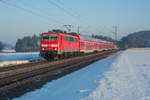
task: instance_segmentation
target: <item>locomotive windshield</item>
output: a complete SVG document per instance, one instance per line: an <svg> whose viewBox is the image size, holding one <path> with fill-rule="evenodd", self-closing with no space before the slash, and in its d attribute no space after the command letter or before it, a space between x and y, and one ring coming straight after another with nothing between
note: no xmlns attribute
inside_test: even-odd
<svg viewBox="0 0 150 100"><path fill-rule="evenodd" d="M43 34L43 40L50 40L48 41L53 40L58 40L58 35L56 34Z"/></svg>
<svg viewBox="0 0 150 100"><path fill-rule="evenodd" d="M43 40L49 40L49 36L45 34L43 36Z"/></svg>

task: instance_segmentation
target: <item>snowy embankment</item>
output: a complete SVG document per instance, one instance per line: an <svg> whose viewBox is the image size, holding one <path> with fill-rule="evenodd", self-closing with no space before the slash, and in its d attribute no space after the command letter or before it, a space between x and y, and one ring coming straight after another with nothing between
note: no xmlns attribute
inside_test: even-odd
<svg viewBox="0 0 150 100"><path fill-rule="evenodd" d="M18 60L33 60L42 59L39 54L39 52L22 52L18 53L0 53L0 60L5 60L9 61Z"/></svg>
<svg viewBox="0 0 150 100"><path fill-rule="evenodd" d="M25 52L23 53L0 53L0 67L10 65L20 64L27 63L31 61L42 60L42 59L39 54L39 52Z"/></svg>
<svg viewBox="0 0 150 100"><path fill-rule="evenodd" d="M42 88L32 92L28 93L21 97L17 98L14 99L17 100L150 100L150 50L125 50L127 51L120 52L112 56L102 60L90 65L89 66L59 79L48 83L42 87Z"/></svg>
<svg viewBox="0 0 150 100"><path fill-rule="evenodd" d="M0 61L0 67L8 66L13 65L24 64L30 62L27 60L22 60L18 61Z"/></svg>

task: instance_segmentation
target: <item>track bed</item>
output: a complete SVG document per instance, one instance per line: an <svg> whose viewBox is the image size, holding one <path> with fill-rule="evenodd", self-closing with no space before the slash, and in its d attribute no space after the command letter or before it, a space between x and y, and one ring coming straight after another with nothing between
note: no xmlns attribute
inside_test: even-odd
<svg viewBox="0 0 150 100"><path fill-rule="evenodd" d="M50 62L44 61L33 63L25 64L14 66L9 66L4 68L1 68L0 75L0 100L10 99L15 97L23 95L25 93L41 87L47 82L61 77L72 72L84 67L98 60L102 59L111 55L114 53L115 53L119 50L113 50L109 51L106 51L94 53L87 55L80 56L72 58L65 59L57 61L54 61Z"/></svg>

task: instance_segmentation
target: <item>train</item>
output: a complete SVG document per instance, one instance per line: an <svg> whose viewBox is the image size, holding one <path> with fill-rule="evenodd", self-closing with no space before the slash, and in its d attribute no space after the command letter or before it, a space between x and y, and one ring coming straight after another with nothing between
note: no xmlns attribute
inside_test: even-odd
<svg viewBox="0 0 150 100"><path fill-rule="evenodd" d="M56 32L58 31L51 31L43 33L41 35L40 54L40 56L49 61L55 59L56 60L64 58L72 57L81 55L89 53L97 52L107 50L112 50L117 48L115 44L111 42L99 40L91 38L88 37L83 35L79 35L76 33Z"/></svg>

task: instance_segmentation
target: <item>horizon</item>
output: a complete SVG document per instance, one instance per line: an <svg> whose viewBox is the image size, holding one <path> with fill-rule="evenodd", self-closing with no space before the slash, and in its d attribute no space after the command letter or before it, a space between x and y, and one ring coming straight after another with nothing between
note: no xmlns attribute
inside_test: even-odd
<svg viewBox="0 0 150 100"><path fill-rule="evenodd" d="M18 37L14 43L12 43L12 44L8 42L8 43L4 41L0 41L1 42L5 43L14 47L15 46L18 39L21 39L27 36L21 36L23 37ZM135 33L140 32L146 31L150 31L150 30L139 30L141 31L132 32L128 34L125 36L124 36L117 40L120 41L121 38L122 40L122 38ZM26 35L29 36L33 36L34 34L30 35ZM90 34L93 35L98 35L96 34ZM39 36L37 34L34 35ZM103 35L101 36L106 36L104 35ZM111 38L113 39L114 38L110 37ZM109 37L108 35L107 37ZM87 35L88 35L88 34L87 33Z"/></svg>

